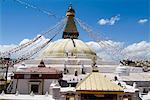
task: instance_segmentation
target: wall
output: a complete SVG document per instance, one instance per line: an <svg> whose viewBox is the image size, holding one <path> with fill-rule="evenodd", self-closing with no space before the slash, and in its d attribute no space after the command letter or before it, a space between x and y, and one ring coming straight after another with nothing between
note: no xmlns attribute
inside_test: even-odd
<svg viewBox="0 0 150 100"><path fill-rule="evenodd" d="M19 91L20 94L30 94L30 83L34 83L32 82L35 81L40 82L39 87L40 94L42 94L42 90L43 90L43 94L44 94L49 91L49 87L53 80L54 81L53 79L47 79L43 80L43 81L42 83L42 79L18 79L18 83L16 78L15 80L14 78L13 82L13 86L12 93L16 93L16 91ZM17 84L17 89L16 87Z"/></svg>

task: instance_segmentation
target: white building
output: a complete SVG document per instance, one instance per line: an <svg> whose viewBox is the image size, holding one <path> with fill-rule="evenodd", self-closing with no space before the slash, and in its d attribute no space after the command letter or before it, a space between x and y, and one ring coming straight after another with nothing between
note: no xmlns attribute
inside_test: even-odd
<svg viewBox="0 0 150 100"><path fill-rule="evenodd" d="M49 89L50 85L53 81L57 81L58 82L62 77L62 72L50 67L46 67L43 61L41 61L39 65L35 67L27 67L23 69L19 69L15 72L13 77L12 78L13 81L11 83L8 88L8 92L9 91L12 93L16 93L18 90L20 94L30 94L32 91L34 94L38 94L41 95L47 93L45 92L49 92Z"/></svg>

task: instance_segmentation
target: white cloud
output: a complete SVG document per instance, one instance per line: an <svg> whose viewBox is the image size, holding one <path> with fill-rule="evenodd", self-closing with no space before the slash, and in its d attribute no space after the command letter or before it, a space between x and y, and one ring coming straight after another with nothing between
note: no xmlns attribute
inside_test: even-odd
<svg viewBox="0 0 150 100"><path fill-rule="evenodd" d="M21 45L30 41L32 40L30 39L24 39L18 44ZM44 40L45 42L46 38L44 36L40 36L42 37L36 42L43 41ZM35 39L41 35L37 35L34 39Z"/></svg>
<svg viewBox="0 0 150 100"><path fill-rule="evenodd" d="M30 41L29 39L23 39L20 43L19 45L21 45Z"/></svg>
<svg viewBox="0 0 150 100"><path fill-rule="evenodd" d="M122 58L120 56L121 53L120 52L122 51L124 43L120 42L117 42L110 40L107 41L93 42L94 41L85 43L90 46L97 54L100 58L102 58L103 61L109 60L113 61L111 60L116 61L117 61Z"/></svg>
<svg viewBox="0 0 150 100"><path fill-rule="evenodd" d="M139 60L145 59L146 60L150 59L150 42L142 41L141 42L132 44L128 46L125 48L124 47L123 54L124 54L126 58L132 59Z"/></svg>
<svg viewBox="0 0 150 100"><path fill-rule="evenodd" d="M138 20L139 25L140 24L144 24L144 23L148 22L148 19L142 19Z"/></svg>
<svg viewBox="0 0 150 100"><path fill-rule="evenodd" d="M122 42L117 42L110 40L106 40L108 41L93 42L95 41L86 42L87 45L93 49L93 51L95 51L99 57L100 59L101 57L103 61L109 60L112 61L118 61L122 59L126 59L141 60L149 60L150 58L150 42L142 41L138 43L134 43L129 45L125 47L124 48L124 43ZM18 52L16 55L16 56L20 54L24 53L34 45L34 48L39 46L41 44L47 40L45 37L42 37L42 38L32 45L27 48L23 50ZM0 45L0 52L3 52L11 49L19 45L15 45L11 44L12 45ZM26 39L22 41L20 43L25 41L26 43L26 40L27 40L31 41L29 40L31 39Z"/></svg>
<svg viewBox="0 0 150 100"><path fill-rule="evenodd" d="M117 60L126 59L141 60L149 60L150 58L150 42L142 41L138 43L134 43L129 45L125 47L124 48L124 43L120 42L117 42L109 40L107 41L102 41L101 43L99 42L100 43L94 42L88 42L87 44L96 52L98 56L104 60ZM105 44L107 43L107 45L103 45Z"/></svg>
<svg viewBox="0 0 150 100"><path fill-rule="evenodd" d="M49 39L47 39L43 36L35 42L28 46L18 51L17 52L17 53L12 54L11 57L13 58L20 57L20 55L22 55L30 51L28 51L30 48L31 51L35 48L42 45L44 43L48 40ZM30 39L24 39L17 45L12 44L10 45L0 45L0 55L3 51L4 52L8 51L18 46L20 46L20 45L28 42L32 40ZM40 35L35 36L37 37Z"/></svg>
<svg viewBox="0 0 150 100"><path fill-rule="evenodd" d="M115 15L117 16L114 16L109 19L105 19L103 18L98 21L98 24L103 25L113 25L118 21L120 20L120 15Z"/></svg>
<svg viewBox="0 0 150 100"><path fill-rule="evenodd" d="M0 45L0 52L4 52L9 50L17 46L18 45L12 44L8 45Z"/></svg>
<svg viewBox="0 0 150 100"><path fill-rule="evenodd" d="M107 19L101 19L97 22L101 25L105 25L109 23L109 20Z"/></svg>

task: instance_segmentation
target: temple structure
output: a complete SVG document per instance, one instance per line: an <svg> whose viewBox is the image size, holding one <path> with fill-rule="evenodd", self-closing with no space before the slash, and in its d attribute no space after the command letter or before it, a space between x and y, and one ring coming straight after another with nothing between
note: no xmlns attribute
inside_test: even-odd
<svg viewBox="0 0 150 100"><path fill-rule="evenodd" d="M21 69L21 68L15 72L14 76L12 77L13 81L12 85L13 89L9 91L11 92L9 93L16 93L16 91L19 91L19 93L24 94L30 94L32 92L35 94L42 94L40 95L47 93L45 92L49 91L49 88L50 84L54 81L59 81L62 77L62 72L59 71L53 68L47 67L45 65L43 61L41 60L40 64L38 66L28 67L28 66L25 68Z"/></svg>
<svg viewBox="0 0 150 100"><path fill-rule="evenodd" d="M17 100L18 95L18 100L23 97L28 98L32 95L31 100L33 100L37 97L36 95L41 95L46 94L45 100L139 100L139 91L148 91L144 89L150 89L150 83L149 74L143 72L142 68L138 68L119 65L109 65L105 64L105 65L100 64L100 61L95 52L83 41L78 39L79 33L76 24L74 20L75 15L75 11L71 4L66 12L67 22L62 35L62 39L59 39L51 43L37 56L34 59L28 60L23 64L18 64L14 65L15 71L10 84L7 89L8 93L16 93L15 99ZM7 99L13 95L5 95L3 92L0 98ZM24 96L24 94L30 94L28 97ZM34 94L36 94L34 98ZM132 83L137 82L134 84ZM20 95L17 94L20 93ZM42 100L44 99L39 99Z"/></svg>
<svg viewBox="0 0 150 100"><path fill-rule="evenodd" d="M76 88L76 91L79 96L79 99L77 100L98 100L96 99L101 100L121 100L123 99L118 97L120 96L121 97L120 95L125 94L123 88L120 86L114 83L107 78L103 75L98 72L92 72L92 73L88 75L85 79L80 82L79 83Z"/></svg>
<svg viewBox="0 0 150 100"><path fill-rule="evenodd" d="M62 39L59 39L49 44L46 49L39 54L35 59L26 61L25 63L29 65L28 66L36 64L38 64L42 58L46 65L53 67L62 71L64 71L64 69L67 69L70 74L75 72L73 71L77 70L79 74L80 73L83 73L80 71L84 68L88 67L92 65L92 66L96 64L97 56L95 52L84 42L83 41L78 39L79 33L77 29L76 23L75 23L74 19L75 15L75 11L72 7L72 5L70 5L66 13L66 17L67 19L66 25L63 32ZM91 72L92 70L91 66L88 70L87 68L87 72Z"/></svg>

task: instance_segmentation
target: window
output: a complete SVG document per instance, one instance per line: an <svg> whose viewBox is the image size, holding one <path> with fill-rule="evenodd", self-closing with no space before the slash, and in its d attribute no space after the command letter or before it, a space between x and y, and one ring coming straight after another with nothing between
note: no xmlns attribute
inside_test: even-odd
<svg viewBox="0 0 150 100"><path fill-rule="evenodd" d="M38 79L39 78L39 74L31 74L31 79Z"/></svg>
<svg viewBox="0 0 150 100"><path fill-rule="evenodd" d="M25 74L24 77L24 79L30 79L30 74Z"/></svg>

